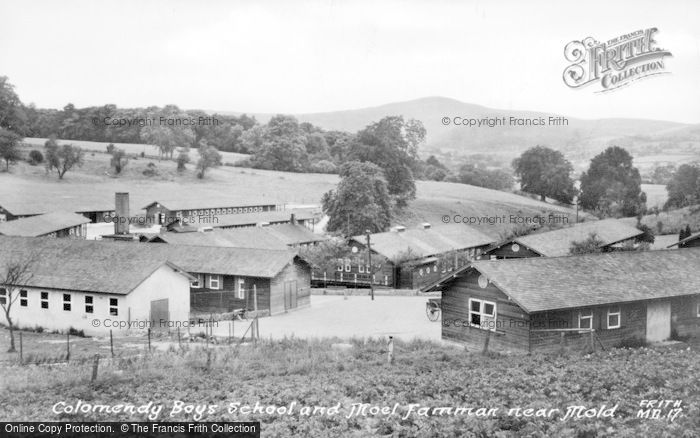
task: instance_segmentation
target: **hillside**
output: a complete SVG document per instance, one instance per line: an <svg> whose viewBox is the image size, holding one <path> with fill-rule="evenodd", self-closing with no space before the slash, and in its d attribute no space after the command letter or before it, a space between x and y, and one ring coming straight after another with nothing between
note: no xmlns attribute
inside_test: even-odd
<svg viewBox="0 0 700 438"><path fill-rule="evenodd" d="M511 110L495 109L443 97L429 97L414 100L361 109L296 115L300 121L312 123L326 129L354 132L388 115L402 115L406 118L414 118L422 121L428 132L427 143L424 152L432 151L451 152L462 155L485 153L513 156L532 146L539 144L546 145L565 152L570 159L588 159L611 143L621 143L633 150L648 147L650 142L663 147L665 152L672 153L677 149L686 149L689 144L696 156L700 160L700 125L690 125L673 122L636 119L609 119L587 120L568 117L569 123L568 127L548 126L483 127L445 126L441 121L443 117L481 118L486 117L547 118L551 116L568 116L564 114L555 114L522 110ZM256 118L263 123L269 119L270 114L255 114Z"/></svg>
<svg viewBox="0 0 700 438"><path fill-rule="evenodd" d="M204 180L197 179L191 163L185 172L178 173L174 161L140 158L131 160L122 175L115 177L110 174L109 155L104 152L91 152L86 155L84 167L70 171L60 182L54 174L47 174L43 166L31 166L21 161L8 172L0 172L0 205L6 202L38 205L51 210L63 210L72 206L94 203L101 205L113 203L115 191L125 191L130 193L132 213L138 213L141 207L157 199L178 197L182 199L199 200L203 198L227 199L231 200L257 198L280 204L318 204L323 194L337 185L337 175L280 172L225 166L210 170ZM461 184L418 181L417 186L417 197L393 223L411 226L426 222L440 224L444 215L474 217L513 215L520 217L538 215L563 214L573 220L574 214L572 210L514 194ZM511 226L503 223L474 225L495 238ZM142 174L151 162L159 174L149 177Z"/></svg>

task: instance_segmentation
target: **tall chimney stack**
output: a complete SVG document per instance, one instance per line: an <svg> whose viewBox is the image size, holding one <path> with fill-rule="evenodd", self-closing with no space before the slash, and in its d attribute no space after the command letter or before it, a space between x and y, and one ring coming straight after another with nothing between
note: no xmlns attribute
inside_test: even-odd
<svg viewBox="0 0 700 438"><path fill-rule="evenodd" d="M125 235L129 234L129 193L121 192L117 192L115 195L115 214L116 212L114 227L115 235Z"/></svg>
<svg viewBox="0 0 700 438"><path fill-rule="evenodd" d="M290 216L290 223L294 225L297 225L296 217L294 213L293 212Z"/></svg>

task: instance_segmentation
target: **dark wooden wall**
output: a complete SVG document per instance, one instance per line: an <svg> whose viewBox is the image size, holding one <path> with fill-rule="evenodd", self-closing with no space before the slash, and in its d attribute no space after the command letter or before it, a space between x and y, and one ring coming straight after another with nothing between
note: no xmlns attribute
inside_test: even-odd
<svg viewBox="0 0 700 438"><path fill-rule="evenodd" d="M697 316L697 307L700 303L700 294L693 296L680 297L673 299L671 303L672 328L679 336L700 336L700 317Z"/></svg>
<svg viewBox="0 0 700 438"><path fill-rule="evenodd" d="M283 269L278 275L271 280L270 285L270 314L282 313L288 310L285 305L285 284L292 284L291 288L295 289L296 299L296 307L302 307L310 304L311 271L309 265L297 258Z"/></svg>
<svg viewBox="0 0 700 438"><path fill-rule="evenodd" d="M518 243L519 249L516 253L512 248L514 242L509 242L505 244L491 250L487 252L481 257L483 260L487 260L494 256L498 259L526 258L533 257L539 257L540 255L532 250L528 249L523 245Z"/></svg>
<svg viewBox="0 0 700 438"><path fill-rule="evenodd" d="M442 292L442 338L448 340L455 341L466 345L469 350L482 350L487 335L489 339L489 349L496 351L529 352L529 315L492 284L488 284L486 288L481 288L478 284L479 273L471 268L454 281ZM496 303L496 332L490 332L484 329L473 327L462 327L462 322L469 322L469 298L484 299Z"/></svg>

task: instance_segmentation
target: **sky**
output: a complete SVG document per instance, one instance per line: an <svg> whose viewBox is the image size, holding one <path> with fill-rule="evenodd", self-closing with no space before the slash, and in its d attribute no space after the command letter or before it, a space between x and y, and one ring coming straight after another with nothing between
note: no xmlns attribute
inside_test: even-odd
<svg viewBox="0 0 700 438"><path fill-rule="evenodd" d="M128 107L175 104L182 108L255 113L310 113L362 108L432 96L442 96L498 109L541 111L591 119L612 117L645 118L700 124L700 25L700 1L642 0L632 2L586 1L329 1L233 1L72 1L0 0L0 75L8 76L23 102L58 109L71 102L78 107L109 104ZM649 27L657 27L656 44L674 55L664 60L669 74L649 78L610 93L594 93L594 88L570 89L563 83L562 73L569 64L564 57L565 44L591 36L601 41Z"/></svg>

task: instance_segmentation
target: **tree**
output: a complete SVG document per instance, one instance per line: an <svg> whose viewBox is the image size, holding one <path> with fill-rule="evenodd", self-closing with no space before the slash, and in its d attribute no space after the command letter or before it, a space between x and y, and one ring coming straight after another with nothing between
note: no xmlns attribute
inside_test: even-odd
<svg viewBox="0 0 700 438"><path fill-rule="evenodd" d="M177 170L180 172L186 170L186 164L190 162L189 152L185 149L184 149L179 152L177 159Z"/></svg>
<svg viewBox="0 0 700 438"><path fill-rule="evenodd" d="M63 179L64 174L76 166L81 167L84 161L84 153L80 147L73 146L72 144L67 144L59 146L55 139L56 138L50 138L45 144L46 153L45 155L47 172L56 169L59 179Z"/></svg>
<svg viewBox="0 0 700 438"><path fill-rule="evenodd" d="M27 121L27 116L21 101L14 90L14 86L11 84L6 76L0 76L0 129L5 129L21 135L24 133Z"/></svg>
<svg viewBox="0 0 700 438"><path fill-rule="evenodd" d="M22 158L18 147L21 137L13 132L5 129L0 128L0 158L5 161L6 167L6 171L9 171L10 164L14 164Z"/></svg>
<svg viewBox="0 0 700 438"><path fill-rule="evenodd" d="M460 166L457 177L457 181L461 183L498 190L508 190L513 188L513 179L510 174L502 170L497 169L491 170L476 166L469 163Z"/></svg>
<svg viewBox="0 0 700 438"><path fill-rule="evenodd" d="M11 314L12 307L20 295L19 287L27 284L33 277L32 268L35 261L35 256L30 256L25 258L18 258L10 259L5 266L0 267L0 288L5 289L5 296L0 299L0 305L3 309L10 333L10 346L7 352L14 352L15 348L14 329L15 329Z"/></svg>
<svg viewBox="0 0 700 438"><path fill-rule="evenodd" d="M215 147L207 145L205 142L199 148L200 159L198 161L196 166L198 171L197 177L201 179L204 177L206 170L212 167L216 167L221 165L222 159L221 155Z"/></svg>
<svg viewBox="0 0 700 438"><path fill-rule="evenodd" d="M116 174L120 174L127 164L129 159L126 153L123 149L113 149L112 152L111 164L114 168Z"/></svg>
<svg viewBox="0 0 700 438"><path fill-rule="evenodd" d="M603 252L602 246L606 243L598 237L596 233L591 233L588 238L582 241L578 241L572 242L569 252L573 255L580 254L598 253Z"/></svg>
<svg viewBox="0 0 700 438"><path fill-rule="evenodd" d="M683 164L673 173L666 187L668 194L668 199L665 204L666 208L674 207L679 208L700 203L700 165Z"/></svg>
<svg viewBox="0 0 700 438"><path fill-rule="evenodd" d="M646 196L641 190L641 179L639 171L632 164L632 156L624 149L613 145L592 159L588 171L583 173L581 177L581 192L580 201L583 208L600 212L600 216L635 216L645 211Z"/></svg>
<svg viewBox="0 0 700 438"><path fill-rule="evenodd" d="M414 178L414 172L418 167L418 160L417 153L419 145L425 140L425 129L420 121L412 120L405 122L402 116L388 116L358 132L350 149L348 159L365 162L371 162L384 169L389 192L394 198L398 207L403 207L416 196L416 188Z"/></svg>
<svg viewBox="0 0 700 438"><path fill-rule="evenodd" d="M308 169L309 164L307 148L307 137L300 127L297 120L293 116L275 115L262 130L261 138L257 139L255 135L251 136L250 141L260 141L259 146L251 145L254 149L251 161L254 167L264 169L297 172L302 172Z"/></svg>
<svg viewBox="0 0 700 438"><path fill-rule="evenodd" d="M527 150L518 158L513 161L512 165L521 182L521 190L538 195L542 201L549 197L561 202L570 204L577 193L571 175L573 168L572 164L567 160L561 152L542 146L537 146Z"/></svg>
<svg viewBox="0 0 700 438"><path fill-rule="evenodd" d="M381 168L372 163L365 163L354 161L343 164L340 168L339 174L341 179L336 189L328 192L322 197L322 205L323 211L330 219L326 228L328 232L336 232L345 236L364 234L366 229L372 232L383 232L390 226L391 210L391 204L387 181Z"/></svg>

